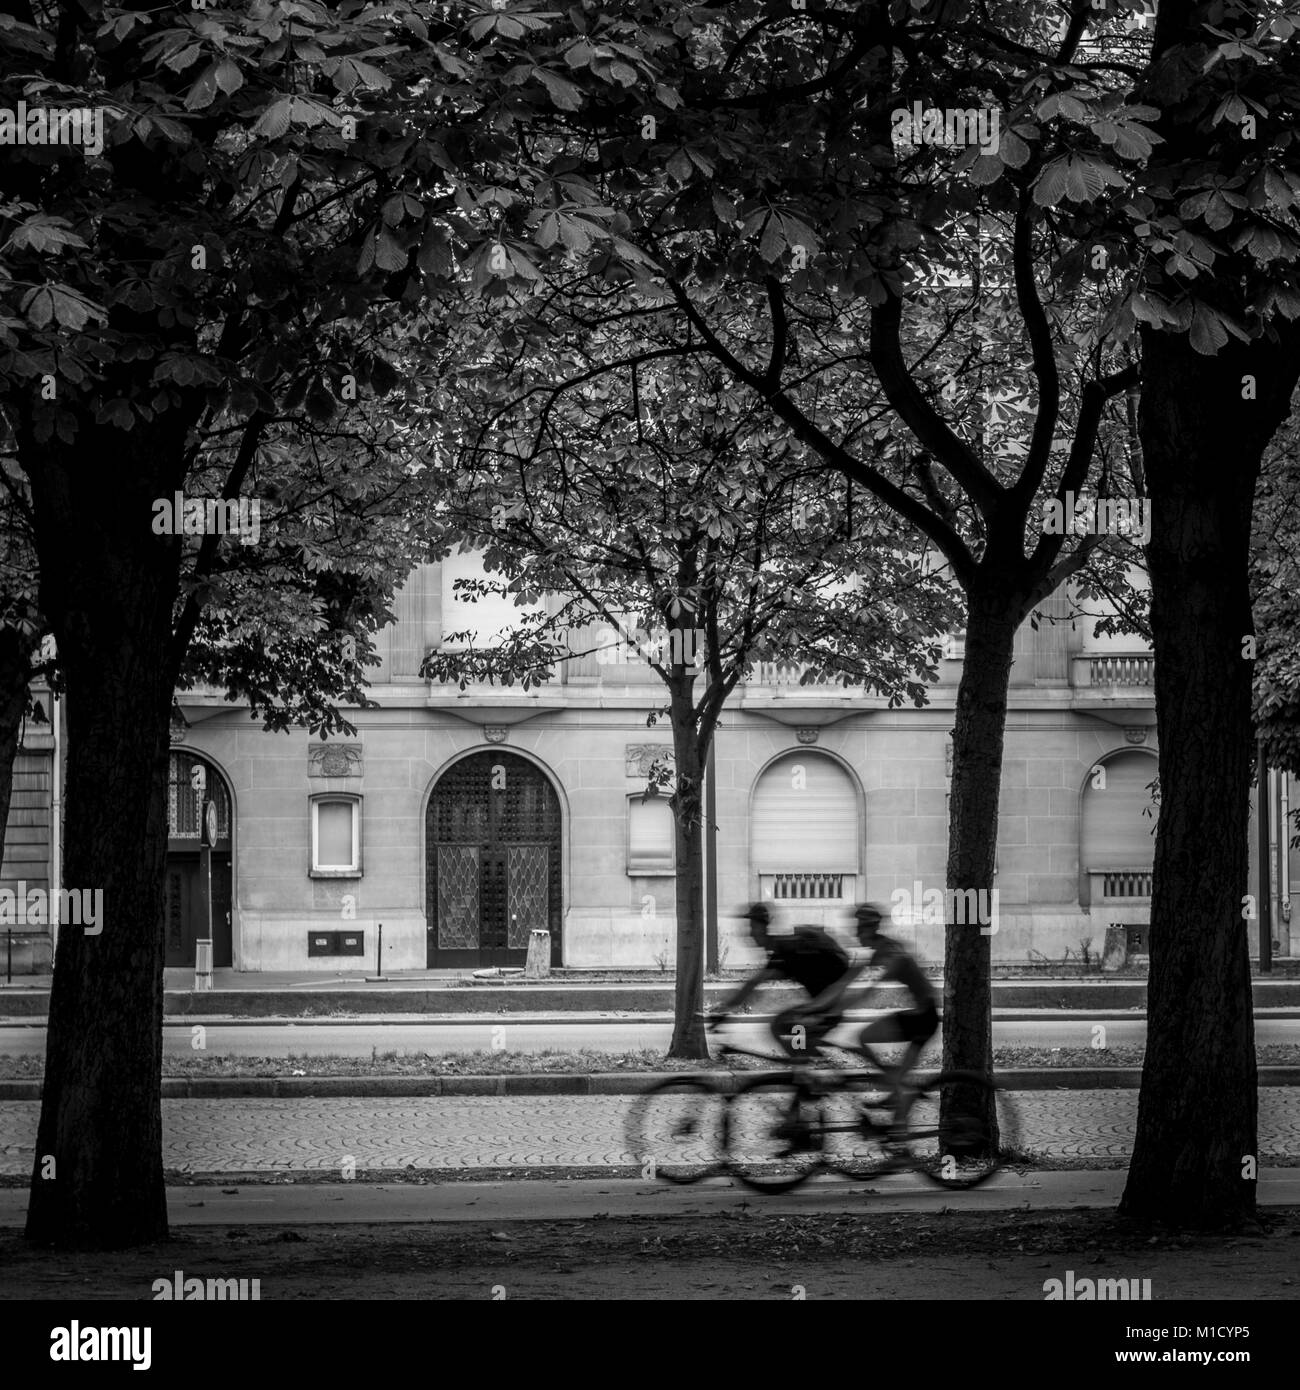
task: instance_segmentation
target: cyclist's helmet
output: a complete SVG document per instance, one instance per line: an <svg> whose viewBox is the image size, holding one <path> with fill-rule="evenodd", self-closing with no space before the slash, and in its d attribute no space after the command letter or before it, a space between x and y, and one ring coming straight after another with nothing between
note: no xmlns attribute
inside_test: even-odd
<svg viewBox="0 0 1300 1390"><path fill-rule="evenodd" d="M736 914L740 919L748 921L751 935L760 947L765 946L771 934L772 913L769 906L762 902L753 902L743 912Z"/></svg>
<svg viewBox="0 0 1300 1390"><path fill-rule="evenodd" d="M855 908L854 915L859 934L873 934L878 931L884 919L880 910L872 904L860 904Z"/></svg>

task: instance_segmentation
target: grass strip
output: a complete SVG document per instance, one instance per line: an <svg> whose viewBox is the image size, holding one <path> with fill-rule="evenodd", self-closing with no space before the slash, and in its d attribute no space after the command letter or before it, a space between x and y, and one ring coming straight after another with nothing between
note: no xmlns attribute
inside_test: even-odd
<svg viewBox="0 0 1300 1390"><path fill-rule="evenodd" d="M724 1061L673 1060L654 1049L612 1052L589 1049L554 1049L538 1052L480 1050L451 1053L384 1050L375 1047L370 1056L325 1055L261 1057L194 1054L164 1057L163 1076L179 1078L313 1077L459 1075L588 1074L624 1072L671 1071L691 1072L706 1069L758 1069L767 1064L742 1057ZM1020 1047L995 1047L996 1068L1081 1068L1141 1066L1144 1047L1090 1048ZM42 1080L45 1060L41 1056L0 1056L0 1080ZM1257 1054L1258 1065L1300 1065L1300 1044L1260 1045ZM924 1056L919 1070L930 1071L939 1067L938 1054Z"/></svg>

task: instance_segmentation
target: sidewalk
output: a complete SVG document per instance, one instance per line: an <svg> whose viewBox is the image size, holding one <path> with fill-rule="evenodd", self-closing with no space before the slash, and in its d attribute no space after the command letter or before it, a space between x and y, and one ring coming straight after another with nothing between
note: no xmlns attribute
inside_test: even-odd
<svg viewBox="0 0 1300 1390"><path fill-rule="evenodd" d="M576 1171L585 1176L634 1177L644 1159L627 1151L626 1125L633 1098L623 1095L442 1096L437 1098L367 1098L168 1100L163 1103L163 1163L170 1174L311 1175L338 1180L350 1166L357 1178L371 1182L416 1175L559 1177ZM1039 1091L1013 1093L1020 1122L1016 1148L1033 1155L1035 1166L1067 1168L1120 1165L1131 1153L1139 1097L1134 1090ZM1300 1089L1267 1087L1260 1090L1258 1164L1275 1167L1300 1163ZM39 1105L31 1101L0 1101L0 1174L22 1178L33 1171Z"/></svg>

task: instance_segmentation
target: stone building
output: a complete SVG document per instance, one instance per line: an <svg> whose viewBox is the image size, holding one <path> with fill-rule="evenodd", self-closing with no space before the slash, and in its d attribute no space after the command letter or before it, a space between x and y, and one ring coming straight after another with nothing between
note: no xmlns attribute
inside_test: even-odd
<svg viewBox="0 0 1300 1390"><path fill-rule="evenodd" d="M522 965L530 929L548 928L555 965L657 968L674 960L672 816L663 797L645 796L651 765L672 752L666 722L648 724L664 689L642 660L582 655L536 688L436 685L418 675L422 657L448 633L474 626L482 638L514 611L488 601L466 610L452 583L473 570L472 556L417 568L396 599L397 622L381 635L371 694L379 707L355 713L356 738L321 742L304 733L270 734L214 691L179 694L169 781L171 827L164 915L168 965L191 965L205 918L198 885L199 805L204 796L216 802L213 905L215 964L251 971L372 969L381 923L384 970ZM768 896L791 917L846 928L853 903L874 900L892 910L897 932L931 962L942 959L942 927L926 901L944 886L951 731L962 647L954 636L928 707L890 710L885 700L835 685L799 685L798 674L760 665L730 699L716 738L712 851L719 909L713 960L734 966L753 956L742 925L727 916L749 899ZM1094 638L1090 621L1045 621L1018 634L1007 724L992 941L995 961L1068 963L1143 956L1150 903L1156 751L1151 654L1133 639ZM47 724L26 731L3 860L3 883L58 880L50 833L57 741ZM1279 844L1272 857L1275 953L1289 955L1295 858ZM14 930L26 969L48 965L48 932ZM1275 828L1291 791L1287 777L1271 778ZM1064 619L1066 600L1049 599L1046 618ZM194 792L197 766L207 791Z"/></svg>

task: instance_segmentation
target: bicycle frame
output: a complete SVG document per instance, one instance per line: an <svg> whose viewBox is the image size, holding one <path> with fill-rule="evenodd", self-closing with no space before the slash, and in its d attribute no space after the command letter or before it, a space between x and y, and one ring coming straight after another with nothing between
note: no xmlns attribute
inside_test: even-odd
<svg viewBox="0 0 1300 1390"><path fill-rule="evenodd" d="M765 1053L723 1041L718 1046L719 1055L724 1058L730 1055L747 1056L762 1060L783 1063L792 1080L801 1085L810 1085L810 1079L820 1067L833 1072L843 1079L851 1079L856 1085L865 1080L880 1080L887 1083L894 1093L906 1078L899 1075L898 1070L887 1065L865 1044L850 1046L822 1043L818 1048L828 1048L866 1059L869 1070L863 1071L846 1068L814 1051L804 1058ZM784 1073L778 1070L773 1076L780 1076Z"/></svg>
<svg viewBox="0 0 1300 1390"><path fill-rule="evenodd" d="M991 1078L963 1072L941 1072L929 1078L885 1066L866 1043L854 1048L822 1043L806 1057L779 1056L720 1040L718 1058L745 1057L781 1065L744 1072L716 1071L667 1078L645 1092L646 1097L681 1090L684 1100L685 1127L660 1132L678 1139L700 1133L712 1122L700 1105L721 1105L721 1149L717 1157L681 1156L675 1173L663 1167L659 1174L675 1182L692 1182L729 1171L745 1185L763 1192L786 1191L824 1168L861 1181L909 1167L948 1190L964 1190L990 1178L1001 1165L996 1152L975 1172L970 1165L979 1159L962 1157L960 1133L957 1149L945 1148L955 1129L940 1117L941 1097L951 1085L998 1090ZM766 1157L731 1146L736 1133L752 1134L761 1142L790 1140L790 1149ZM1000 1136L1014 1152L1018 1122L1005 1093L997 1105ZM755 1117L769 1115L756 1131L733 1128L733 1119L765 1090L769 1100L758 1099ZM635 1154L653 1156L660 1136L641 1127L630 1142ZM851 1141L847 1150L825 1144L830 1135L855 1135L866 1141L866 1150ZM839 1052L867 1064L849 1070L826 1054ZM644 1126L645 1104L638 1102L641 1117L631 1123ZM817 1138L811 1147L802 1142L804 1133ZM813 1108L805 1120L804 1104Z"/></svg>

